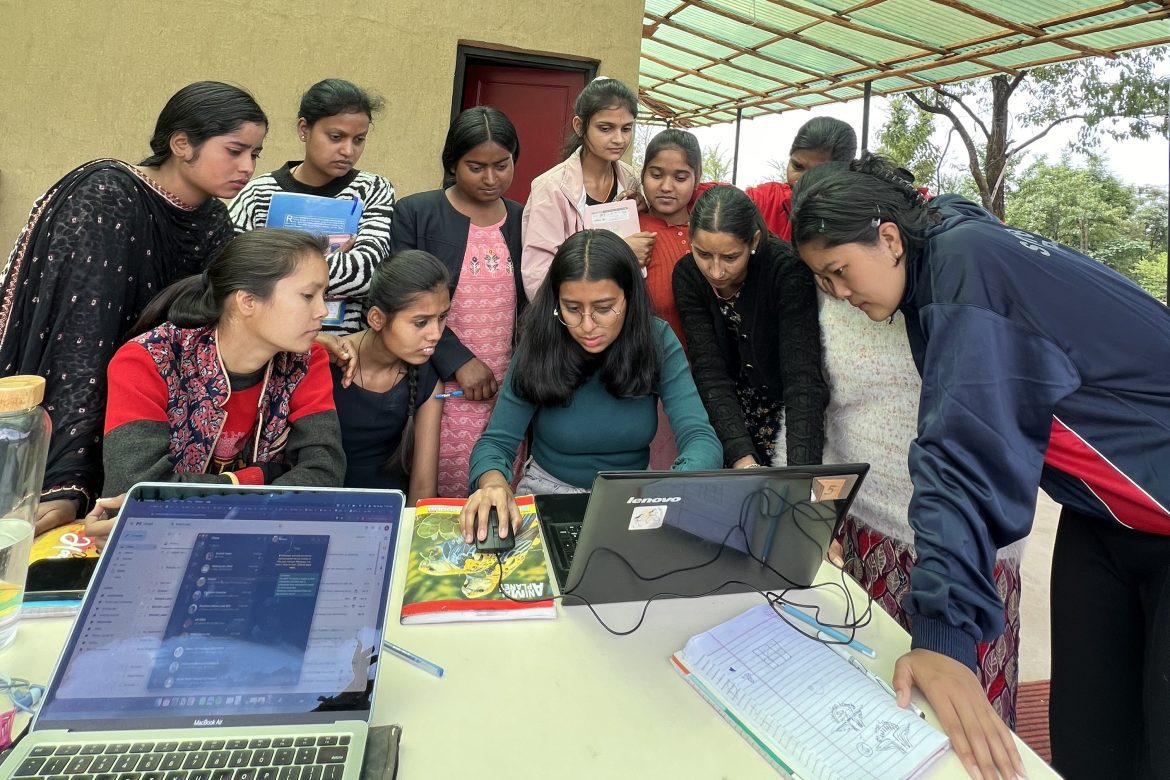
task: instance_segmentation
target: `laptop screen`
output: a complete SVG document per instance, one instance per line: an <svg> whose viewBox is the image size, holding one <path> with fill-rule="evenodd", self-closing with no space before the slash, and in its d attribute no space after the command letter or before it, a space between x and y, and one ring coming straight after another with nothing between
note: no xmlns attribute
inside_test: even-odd
<svg viewBox="0 0 1170 780"><path fill-rule="evenodd" d="M337 720L339 711L369 711L402 499L399 493L370 491L242 490L175 488L136 488L123 511L40 713L36 728L124 728L179 725L209 726L321 722Z"/></svg>

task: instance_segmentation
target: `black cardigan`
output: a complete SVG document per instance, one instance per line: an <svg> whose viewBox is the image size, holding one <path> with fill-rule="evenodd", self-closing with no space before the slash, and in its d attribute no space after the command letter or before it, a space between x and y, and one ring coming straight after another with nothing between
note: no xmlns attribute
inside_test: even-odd
<svg viewBox="0 0 1170 780"><path fill-rule="evenodd" d="M394 219L391 225L391 241L393 250L418 249L431 253L447 267L451 276L451 293L454 297L463 263L471 220L455 209L448 200L443 189L414 194L396 202ZM517 292L518 313L525 300L521 271L521 223L523 206L505 198L506 218L501 230L510 253ZM444 381L450 381L456 370L475 356L448 327L438 343L431 361Z"/></svg>
<svg viewBox="0 0 1170 780"><path fill-rule="evenodd" d="M735 389L741 366L749 384L767 397L783 402L788 463L795 466L821 463L824 435L824 411L829 395L823 375L817 301L813 277L788 244L770 235L748 262L748 272L735 307L742 318L744 331L739 341L727 327L712 288L689 253L681 259L673 272L672 287L685 334L695 382L714 428L724 447L725 462L729 465L749 454L759 457L745 423Z"/></svg>

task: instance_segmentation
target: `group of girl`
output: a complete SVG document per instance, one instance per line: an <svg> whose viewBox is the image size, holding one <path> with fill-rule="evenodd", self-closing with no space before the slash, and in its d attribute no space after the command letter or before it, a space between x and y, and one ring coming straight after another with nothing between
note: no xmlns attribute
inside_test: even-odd
<svg viewBox="0 0 1170 780"><path fill-rule="evenodd" d="M139 479L405 488L411 497L471 494L461 519L465 538L484 537L490 507L518 522L514 492L587 491L599 469L644 469L653 457L678 470L868 460L874 468L832 555L912 632L914 650L898 661L895 684L904 703L913 684L927 695L972 776L1015 776L1023 771L1008 731L1014 717L1019 586L1017 543L1029 530L1038 485L1065 505L1054 558L1052 732L1055 763L1068 776L1162 776L1170 769L1169 483L1170 459L1170 320L1164 307L1103 266L1043 238L1003 225L974 204L947 195L928 202L891 163L856 155L856 137L844 123L818 118L800 130L790 152L788 180L753 187L701 186L701 150L691 134L671 129L651 139L640 177L624 162L637 114L636 96L619 81L598 78L578 96L566 160L536 179L526 208L505 198L521 146L511 122L495 108L471 108L455 118L443 146L441 188L398 199L386 178L356 168L380 103L349 82L333 79L314 85L302 98L297 125L306 157L251 181L269 122L253 99L237 87L204 81L181 89L160 113L148 157L137 165L100 159L72 171L38 200L5 269L0 307L0 371L44 375L54 429L38 525L43 530L92 511L89 528L100 535L118 495ZM332 252L315 236L262 227L272 194L281 191L361 199L364 209L356 236ZM585 207L624 197L641 200L640 231L630 236L583 229Z"/></svg>

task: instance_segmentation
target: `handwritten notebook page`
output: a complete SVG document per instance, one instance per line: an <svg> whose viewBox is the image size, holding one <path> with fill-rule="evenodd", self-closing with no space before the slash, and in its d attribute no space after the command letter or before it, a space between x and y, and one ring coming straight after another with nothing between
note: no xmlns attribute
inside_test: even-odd
<svg viewBox="0 0 1170 780"><path fill-rule="evenodd" d="M823 644L802 634L777 615L766 603L689 640L680 657L759 737L771 742L804 780L913 778L949 745L945 736L910 711L899 708L890 694Z"/></svg>

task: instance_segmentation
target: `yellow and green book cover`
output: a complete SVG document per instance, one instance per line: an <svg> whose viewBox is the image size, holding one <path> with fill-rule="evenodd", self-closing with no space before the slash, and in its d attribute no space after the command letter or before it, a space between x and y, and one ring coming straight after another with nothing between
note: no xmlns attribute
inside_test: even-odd
<svg viewBox="0 0 1170 780"><path fill-rule="evenodd" d="M410 624L556 617L553 592L532 496L518 496L517 501L523 520L512 550L499 556L477 552L475 545L466 543L459 530L458 516L466 501L462 499L423 499L417 503L409 554L400 622Z"/></svg>

